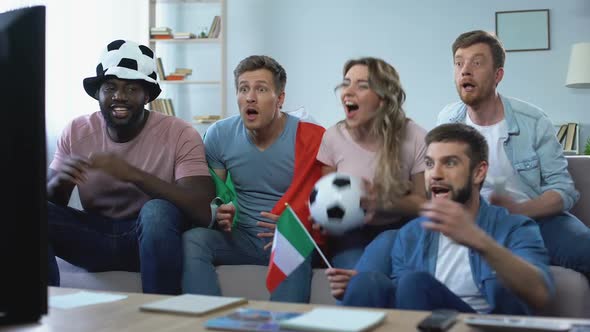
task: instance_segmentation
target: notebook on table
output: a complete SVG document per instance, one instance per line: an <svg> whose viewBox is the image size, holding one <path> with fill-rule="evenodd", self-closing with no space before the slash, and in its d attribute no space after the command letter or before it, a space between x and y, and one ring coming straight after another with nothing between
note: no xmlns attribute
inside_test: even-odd
<svg viewBox="0 0 590 332"><path fill-rule="evenodd" d="M203 295L185 294L144 304L140 306L140 310L154 312L163 312L179 314L192 315L200 316L218 310L247 303L247 298L212 296Z"/></svg>
<svg viewBox="0 0 590 332"><path fill-rule="evenodd" d="M367 331L382 323L387 315L383 312L363 310L347 309L317 308L299 316L279 322L281 328L284 328L301 331L341 332L356 332Z"/></svg>

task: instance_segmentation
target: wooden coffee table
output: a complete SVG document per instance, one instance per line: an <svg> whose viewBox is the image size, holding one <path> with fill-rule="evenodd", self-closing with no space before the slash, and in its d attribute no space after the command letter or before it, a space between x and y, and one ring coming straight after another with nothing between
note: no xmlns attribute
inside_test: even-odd
<svg viewBox="0 0 590 332"><path fill-rule="evenodd" d="M124 294L129 297L119 301L70 309L49 308L49 314L43 317L39 324L30 324L0 327L0 331L77 331L143 331L211 331L204 328L204 322L208 319L226 314L236 309L235 307L215 312L206 316L198 317L158 313L143 312L138 309L141 304L165 298L169 296L147 294L107 292L113 294ZM387 312L387 316L384 322L372 331L416 331L416 325L419 321L427 316L430 312L391 310L378 309ZM241 307L280 311L305 312L317 307L327 307L322 305L304 304L296 304L262 301L251 301ZM81 291L78 289L49 287L49 295L62 295ZM454 332L467 331L472 330L459 320L450 330Z"/></svg>

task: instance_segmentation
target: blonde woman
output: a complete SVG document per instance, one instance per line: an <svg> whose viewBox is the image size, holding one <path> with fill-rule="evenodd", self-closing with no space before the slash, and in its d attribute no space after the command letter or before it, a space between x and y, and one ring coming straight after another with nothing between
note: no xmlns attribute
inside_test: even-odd
<svg viewBox="0 0 590 332"><path fill-rule="evenodd" d="M370 189L365 206L368 211L365 224L362 228L350 231L340 236L328 237L328 246L333 267L352 270L360 258L366 245L383 230L399 228L403 220L417 215L420 204L425 201L424 172L425 130L406 117L402 107L405 97L397 71L389 64L381 59L366 57L348 61L343 68L343 82L337 87L346 118L327 130L324 134L317 158L323 165L323 173L338 172L346 173L366 179Z"/></svg>

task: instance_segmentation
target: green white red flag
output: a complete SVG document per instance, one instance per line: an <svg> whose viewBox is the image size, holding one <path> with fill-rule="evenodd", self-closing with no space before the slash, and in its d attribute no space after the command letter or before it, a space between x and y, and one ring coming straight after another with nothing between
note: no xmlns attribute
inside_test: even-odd
<svg viewBox="0 0 590 332"><path fill-rule="evenodd" d="M268 291L272 293L280 283L284 280L311 255L316 245L307 231L303 226L300 220L290 206L287 206L279 217L275 231L274 236L266 283ZM321 251L322 258L325 259Z"/></svg>

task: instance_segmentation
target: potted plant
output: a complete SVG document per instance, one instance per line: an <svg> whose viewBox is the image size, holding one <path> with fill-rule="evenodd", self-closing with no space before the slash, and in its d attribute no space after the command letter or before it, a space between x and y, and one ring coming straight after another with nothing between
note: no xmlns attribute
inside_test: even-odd
<svg viewBox="0 0 590 332"><path fill-rule="evenodd" d="M586 155L590 155L590 138L589 136L585 144L584 153Z"/></svg>

